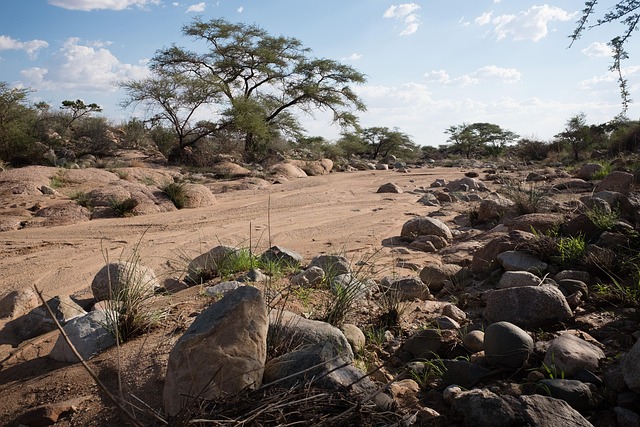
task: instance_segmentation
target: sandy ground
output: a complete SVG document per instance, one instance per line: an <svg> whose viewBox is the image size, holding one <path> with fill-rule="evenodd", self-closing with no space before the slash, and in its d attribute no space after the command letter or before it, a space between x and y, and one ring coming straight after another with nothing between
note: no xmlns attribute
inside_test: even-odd
<svg viewBox="0 0 640 427"><path fill-rule="evenodd" d="M48 296L69 295L90 298L89 289L93 277L105 264L105 259L114 260L128 256L137 247L143 264L153 268L160 278L178 278L185 266L185 257L192 258L219 244L248 248L250 242L255 252L260 252L272 245L278 245L295 250L308 260L319 254L343 254L354 260L375 252L373 259L380 270L392 269L399 259L422 265L429 259L428 254L420 252L401 253L395 248L382 245L384 240L399 235L402 225L414 215L423 215L436 209L416 203L420 196L408 192L420 187L428 187L436 178L455 179L463 176L464 170L448 168L423 168L407 173L388 171L365 171L304 178L273 185L266 189L229 192L216 195L217 203L212 207L119 219L100 219L65 227L31 228L0 233L0 299L11 291L36 285ZM36 352L26 351L16 358L16 339L0 319L0 360L11 359L0 372L0 390L7 404L5 415L19 413L19 406L27 407L58 398L60 381L84 381L84 386L78 389L91 394L93 389L90 381L78 368L54 362L45 357L47 345L39 345ZM392 181L405 190L402 194L376 194L378 186ZM49 395L43 397L36 390L46 390ZM416 274L398 269L395 274ZM67 370L60 378L61 367Z"/></svg>

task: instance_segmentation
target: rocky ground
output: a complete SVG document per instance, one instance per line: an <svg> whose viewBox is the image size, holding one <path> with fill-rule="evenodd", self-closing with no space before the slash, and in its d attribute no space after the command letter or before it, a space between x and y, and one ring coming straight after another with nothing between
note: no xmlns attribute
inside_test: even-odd
<svg viewBox="0 0 640 427"><path fill-rule="evenodd" d="M252 343L235 343L256 358L263 352L269 361L255 369L262 374L235 387L251 386L291 375L275 368L280 360L312 360L297 347L275 351L266 343L268 331L278 324L272 313L284 313L298 323L325 317L339 289L354 289L356 300L336 322L343 331L316 332L325 325L309 324L295 334L321 336L305 341L316 354L344 362L340 377L314 384L337 397L331 402L309 385L304 399L261 389L215 413L241 420L262 402L270 409L289 401L286 412L330 425L591 425L631 426L640 424L640 362L638 297L626 266L615 263L635 249L640 208L631 174L613 173L601 180L591 180L594 171L505 166L472 162L454 167L427 165L406 168L354 170L325 174L327 163L299 164L308 174L288 162L258 173L229 162L205 174L171 169L131 157L117 167L70 169L35 167L0 172L0 229L4 244L0 251L0 387L3 425L42 425L42 410L61 425L122 425L124 419L79 363L71 363L31 289L36 285L59 308L63 323L91 309L96 301L95 279L106 264L138 257L140 263L154 272L159 293L149 301L165 315L157 328L119 347L111 347L90 358L89 364L110 391L121 395L143 425L161 424L148 414L153 409L164 420L182 404L166 395L179 396L185 374L173 368L190 364L168 356L185 331L194 331L212 309L229 311L227 333L249 319L258 332ZM214 277L209 282L190 280L190 261L214 248L249 248L257 255L276 245L299 254L298 268L278 277L252 278L259 295L240 290L221 297L243 277ZM171 181L187 184L189 205L179 211L159 188ZM113 200L136 199L133 216L117 219ZM324 344L348 340L350 350L336 356ZM607 267L619 273L615 286L600 277ZM351 277L345 281L330 271L340 264ZM366 380L346 381L359 373L370 372ZM260 315L265 300L274 310ZM205 410L192 416L214 417ZM262 425L278 425L274 416ZM594 212L609 222L594 221ZM207 362L196 371L204 376ZM306 408L291 400L310 402ZM361 406L354 403L375 395Z"/></svg>

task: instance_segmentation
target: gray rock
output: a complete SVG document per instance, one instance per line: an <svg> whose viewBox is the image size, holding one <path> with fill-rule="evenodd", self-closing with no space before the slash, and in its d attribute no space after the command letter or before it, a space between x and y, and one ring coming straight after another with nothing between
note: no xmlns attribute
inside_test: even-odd
<svg viewBox="0 0 640 427"><path fill-rule="evenodd" d="M460 328L460 324L458 322L451 318L443 315L443 316L436 317L434 320L436 324L436 326L440 329L444 329L457 330Z"/></svg>
<svg viewBox="0 0 640 427"><path fill-rule="evenodd" d="M571 407L580 412L586 411L592 409L597 406L600 402L594 395L590 386L580 381L575 380L561 379L543 379L537 383L536 393L549 396L566 401Z"/></svg>
<svg viewBox="0 0 640 427"><path fill-rule="evenodd" d="M55 323L46 309L43 304L28 313L21 319L19 319L18 328L18 334L21 339L29 339L56 329ZM87 312L68 296L56 296L48 300L47 304L54 314L59 323L63 326L71 320L85 315Z"/></svg>
<svg viewBox="0 0 640 427"><path fill-rule="evenodd" d="M533 339L523 330L514 324L507 322L498 322L490 325L486 328L484 335L484 351L487 362L491 364L509 368L521 368L533 352L534 346Z"/></svg>
<svg viewBox="0 0 640 427"><path fill-rule="evenodd" d="M580 338L570 333L565 333L552 340L545 354L544 363L550 367L555 367L556 371L563 372L566 376L570 377L582 369L586 369L590 371L597 371L599 367L599 362L605 358L605 354L599 347Z"/></svg>
<svg viewBox="0 0 640 427"><path fill-rule="evenodd" d="M340 329L351 346L353 353L355 354L363 350L365 346L366 342L366 338L362 330L354 324L344 323L340 328Z"/></svg>
<svg viewBox="0 0 640 427"><path fill-rule="evenodd" d="M419 276L423 283L427 285L430 290L434 292L438 292L443 288L445 281L455 281L459 280L459 275L461 275L462 267L455 264L443 264L434 262L427 265L421 270Z"/></svg>
<svg viewBox="0 0 640 427"><path fill-rule="evenodd" d="M468 426L480 427L511 426L515 424L516 417L514 412L506 401L491 391L484 389L475 389L468 391L456 394L451 407L452 412L463 420L463 425Z"/></svg>
<svg viewBox="0 0 640 427"><path fill-rule="evenodd" d="M150 297L155 291L161 287L152 269L136 262L119 261L110 263L101 268L92 280L91 289L94 296L97 301L122 298L126 295L135 295L138 297Z"/></svg>
<svg viewBox="0 0 640 427"><path fill-rule="evenodd" d="M624 194L628 194L630 191L634 181L634 176L630 173L619 171L613 171L603 178L596 186L594 192L609 191L616 192Z"/></svg>
<svg viewBox="0 0 640 427"><path fill-rule="evenodd" d="M640 415L637 413L625 408L621 407L615 407L614 410L618 423L618 427L640 427Z"/></svg>
<svg viewBox="0 0 640 427"><path fill-rule="evenodd" d="M3 297L0 301L0 319L5 318L13 319L21 316L39 306L39 299L35 291L32 288L28 287L24 289L13 291Z"/></svg>
<svg viewBox="0 0 640 427"><path fill-rule="evenodd" d="M443 378L442 377L444 385L458 385L466 388L470 388L479 381L486 377L492 371L475 363L472 363L466 360L455 360L445 359L441 361L445 371Z"/></svg>
<svg viewBox="0 0 640 427"><path fill-rule="evenodd" d="M628 387L637 393L640 393L640 340L638 340L624 358L624 362L622 364L622 373L624 380Z"/></svg>
<svg viewBox="0 0 640 427"><path fill-rule="evenodd" d="M503 289L506 288L522 286L537 286L541 284L541 279L534 274L526 271L506 271L501 277L499 282L498 287Z"/></svg>
<svg viewBox="0 0 640 427"><path fill-rule="evenodd" d="M242 286L245 286L245 284L241 282L237 281L224 281L212 286L207 287L203 290L205 294L213 297L217 297L222 296L237 289Z"/></svg>
<svg viewBox="0 0 640 427"><path fill-rule="evenodd" d="M277 339L284 343L288 343L293 348L303 345L312 345L318 343L330 343L331 346L344 353L349 360L353 360L353 354L350 343L341 331L337 328L325 322L307 319L291 312L278 310L272 310L269 315L269 334L273 339Z"/></svg>
<svg viewBox="0 0 640 427"><path fill-rule="evenodd" d="M483 182L478 179L474 177L466 177L449 182L446 186L449 190L454 191L487 191L487 187Z"/></svg>
<svg viewBox="0 0 640 427"><path fill-rule="evenodd" d="M513 271L544 272L549 268L547 264L529 253L517 251L507 251L497 255L497 260L506 271Z"/></svg>
<svg viewBox="0 0 640 427"><path fill-rule="evenodd" d="M417 201L423 205L428 206L439 206L440 204L438 200L434 194L432 193L426 193Z"/></svg>
<svg viewBox="0 0 640 427"><path fill-rule="evenodd" d="M304 259L301 255L294 251L290 249L278 246L273 246L263 253L261 256L262 259L268 261L280 262L292 267L297 267L303 263Z"/></svg>
<svg viewBox="0 0 640 427"><path fill-rule="evenodd" d="M585 296L588 296L589 292L589 289L586 283L582 281L573 279L563 279L556 282L562 291L563 290L566 295L571 295L579 291Z"/></svg>
<svg viewBox="0 0 640 427"><path fill-rule="evenodd" d="M466 314L463 310L456 306L452 304L446 304L442 309L442 314L451 318L459 322L465 321L467 318Z"/></svg>
<svg viewBox="0 0 640 427"><path fill-rule="evenodd" d="M397 184L393 183L388 183L384 184L378 188L377 193L391 193L398 194L403 193L403 191Z"/></svg>
<svg viewBox="0 0 640 427"><path fill-rule="evenodd" d="M499 266L497 258L499 254L508 251L515 249L518 245L536 237L531 233L520 231L512 231L507 234L500 232L495 232L495 237L479 248L475 251L470 267L471 271L475 273L488 273Z"/></svg>
<svg viewBox="0 0 640 427"><path fill-rule="evenodd" d="M592 276L588 272L579 270L563 270L556 274L553 278L557 283L565 279L569 279L578 280L590 285L595 283Z"/></svg>
<svg viewBox="0 0 640 427"><path fill-rule="evenodd" d="M483 331L477 330L473 330L464 335L463 340L463 344L466 349L473 353L483 351L484 349L484 337L485 335Z"/></svg>
<svg viewBox="0 0 640 427"><path fill-rule="evenodd" d="M532 287L528 286L502 289L486 292L486 307L484 313L484 317L491 322L506 321L513 323L523 328L537 328L549 323L554 323L574 316L563 294L556 286L544 285Z"/></svg>
<svg viewBox="0 0 640 427"><path fill-rule="evenodd" d="M438 219L424 216L411 219L404 224L401 231L401 236L406 237L415 237L425 235L433 235L441 237L448 242L451 242L453 238L451 231L445 223Z"/></svg>
<svg viewBox="0 0 640 427"><path fill-rule="evenodd" d="M62 327L64 331L84 361L87 360L104 350L116 344L116 341L110 325L114 324L117 320L117 314L112 311L95 310L85 315L71 320ZM75 362L79 361L61 334L56 341L49 355L49 357L57 361Z"/></svg>
<svg viewBox="0 0 640 427"><path fill-rule="evenodd" d="M445 356L445 352L451 345L456 338L456 332L452 331L433 329L425 329L416 333L406 340L402 348L403 359L407 361L419 359L431 359Z"/></svg>
<svg viewBox="0 0 640 427"><path fill-rule="evenodd" d="M351 267L347 258L339 255L318 255L312 259L308 267L320 267L325 273L325 277L332 278L344 274L351 273Z"/></svg>
<svg viewBox="0 0 640 427"><path fill-rule="evenodd" d="M316 266L312 266L301 272L291 277L291 281L292 285L305 287L308 286L315 286L321 284L325 277L325 273L324 270Z"/></svg>
<svg viewBox="0 0 640 427"><path fill-rule="evenodd" d="M518 398L522 406L522 413L527 424L532 427L548 427L561 425L564 427L593 427L593 425L582 416L579 412L574 409L566 402L562 400L540 395L523 395Z"/></svg>
<svg viewBox="0 0 640 427"><path fill-rule="evenodd" d="M233 256L237 253L237 249L229 246L220 245L213 248L207 252L196 257L187 265L187 273L184 281L192 285L197 284L201 284L211 279L217 275L219 268Z"/></svg>
<svg viewBox="0 0 640 427"><path fill-rule="evenodd" d="M298 384L310 384L327 390L348 391L356 395L361 396L369 394L376 390L376 386L370 378L363 372L351 365L352 358L340 349L336 349L330 342L309 345L274 358L266 363L263 380L266 384L278 381L279 386L292 387Z"/></svg>
<svg viewBox="0 0 640 427"><path fill-rule="evenodd" d="M223 394L234 394L244 390L260 387L266 358L266 344L268 325L267 309L262 294L256 287L244 286L227 294L223 298L202 311L175 345L169 356L163 395L164 407L168 414L175 415L195 398L213 399Z"/></svg>
<svg viewBox="0 0 640 427"><path fill-rule="evenodd" d="M349 274L343 274L333 277L330 283L331 292L336 296L341 295L346 292L349 298L356 300L370 297L373 293L373 289L376 285L374 281L371 282L367 281L361 281L352 274L348 273Z"/></svg>
<svg viewBox="0 0 640 427"><path fill-rule="evenodd" d="M602 165L595 163L589 163L581 166L579 170L574 174L575 177L582 180L591 180L594 174L601 171L604 167Z"/></svg>
<svg viewBox="0 0 640 427"><path fill-rule="evenodd" d="M401 300L409 300L416 299L426 300L431 297L430 289L420 278L412 277L394 278L386 277L381 280L381 285L383 292L392 292Z"/></svg>
<svg viewBox="0 0 640 427"><path fill-rule="evenodd" d="M499 221L515 204L513 201L497 193L490 193L486 198L481 201L478 207L478 222L484 222Z"/></svg>

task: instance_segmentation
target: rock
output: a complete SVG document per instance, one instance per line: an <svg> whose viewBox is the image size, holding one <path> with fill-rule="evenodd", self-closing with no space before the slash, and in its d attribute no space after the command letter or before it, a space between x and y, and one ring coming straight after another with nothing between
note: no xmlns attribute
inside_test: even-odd
<svg viewBox="0 0 640 427"><path fill-rule="evenodd" d="M640 340L637 340L631 349L626 355L622 364L622 374L625 382L629 388L637 393L640 393Z"/></svg>
<svg viewBox="0 0 640 427"><path fill-rule="evenodd" d="M340 329L351 346L353 353L355 354L363 350L366 343L366 339L364 334L362 330L355 325L346 323L340 327Z"/></svg>
<svg viewBox="0 0 640 427"><path fill-rule="evenodd" d="M573 279L564 279L557 281L559 288L567 295L571 295L579 291L585 296L588 296L589 292L589 289L586 283L582 281Z"/></svg>
<svg viewBox="0 0 640 427"><path fill-rule="evenodd" d="M592 179L593 175L599 172L603 169L603 165L596 163L589 163L581 166L580 168L574 175L576 178L587 181Z"/></svg>
<svg viewBox="0 0 640 427"><path fill-rule="evenodd" d="M339 275L351 273L351 266L349 261L345 257L338 255L318 255L312 259L308 267L319 267L325 272L325 276L329 278L333 278Z"/></svg>
<svg viewBox="0 0 640 427"><path fill-rule="evenodd" d="M619 427L640 427L640 415L637 413L625 408L619 406L614 408L614 413L615 413L618 424Z"/></svg>
<svg viewBox="0 0 640 427"><path fill-rule="evenodd" d="M458 265L452 264L430 263L421 270L419 275L422 282L428 286L429 290L436 292L440 291L443 288L445 281L456 281L460 279L462 268Z"/></svg>
<svg viewBox="0 0 640 427"><path fill-rule="evenodd" d="M342 350L335 347L329 342L321 343L306 346L269 360L265 366L263 381L268 384L277 381L280 386L291 387L301 383L307 384L329 390L348 391L359 396L367 395L375 391L377 387L367 375L350 364L352 358Z"/></svg>
<svg viewBox="0 0 640 427"><path fill-rule="evenodd" d="M448 242L453 241L453 236L448 226L440 220L430 217L424 216L422 217L418 217L411 219L404 224L401 231L401 236L406 237L415 237L425 235L433 235L441 237Z"/></svg>
<svg viewBox="0 0 640 427"><path fill-rule="evenodd" d="M284 263L285 265L296 268L303 263L304 259L302 256L293 250L286 248L278 246L273 246L264 252L261 256L262 260Z"/></svg>
<svg viewBox="0 0 640 427"><path fill-rule="evenodd" d="M299 167L291 163L279 163L274 165L269 168L269 173L275 177L283 178L288 180L289 179L305 178L308 177L307 173L305 172Z"/></svg>
<svg viewBox="0 0 640 427"><path fill-rule="evenodd" d="M32 219L25 224L24 223L25 228L62 226L74 224L82 222L89 221L91 217L90 211L86 208L77 204L76 202L68 202L45 207L37 211Z"/></svg>
<svg viewBox="0 0 640 427"><path fill-rule="evenodd" d="M204 283L217 275L219 268L233 256L237 253L237 249L229 246L220 245L213 248L207 252L196 257L188 264L185 280L188 284L193 285Z"/></svg>
<svg viewBox="0 0 640 427"><path fill-rule="evenodd" d="M506 288L522 286L537 286L541 284L541 279L534 274L526 271L506 271L501 277L499 282L498 287L502 289Z"/></svg>
<svg viewBox="0 0 640 427"><path fill-rule="evenodd" d="M536 233L545 234L553 231L557 231L566 220L564 215L555 213L532 213L528 214L522 215L504 221L504 224L508 226L510 230L519 230L529 232L535 231Z"/></svg>
<svg viewBox="0 0 640 427"><path fill-rule="evenodd" d="M324 270L316 266L312 266L301 272L291 277L291 281L292 285L305 287L308 286L316 286L321 284L325 277L325 273Z"/></svg>
<svg viewBox="0 0 640 427"><path fill-rule="evenodd" d="M593 427L593 425L582 416L579 412L574 409L565 401L546 396L536 395L523 395L518 398L522 407L522 411L525 421L532 427L547 427L559 425L560 422L563 427Z"/></svg>
<svg viewBox="0 0 640 427"><path fill-rule="evenodd" d="M466 314L463 310L452 304L446 304L442 309L442 314L451 318L459 322L464 322L467 318Z"/></svg>
<svg viewBox="0 0 640 427"><path fill-rule="evenodd" d="M379 163L375 165L375 169L378 170L388 170L390 165L386 164Z"/></svg>
<svg viewBox="0 0 640 427"><path fill-rule="evenodd" d="M491 371L488 369L477 364L464 360L459 360L443 359L441 362L445 371L445 372L442 378L444 385L457 385L462 387L469 388L487 376Z"/></svg>
<svg viewBox="0 0 640 427"><path fill-rule="evenodd" d="M31 409L17 417L15 421L17 425L33 427L49 426L57 423L62 419L78 410L78 405L88 399L88 397L81 397L72 399L38 406Z"/></svg>
<svg viewBox="0 0 640 427"><path fill-rule="evenodd" d="M479 352L484 350L484 340L485 332L478 330L473 330L464 335L463 340L463 344L466 349L473 353Z"/></svg>
<svg viewBox="0 0 640 427"><path fill-rule="evenodd" d="M237 281L224 281L212 286L206 287L204 290L204 294L214 297L219 297L223 296L228 293L234 291L240 287L245 285L244 283Z"/></svg>
<svg viewBox="0 0 640 427"><path fill-rule="evenodd" d="M351 346L342 332L337 328L325 322L307 319L296 314L282 310L272 310L269 315L270 327L269 333L271 337L289 345L293 348L299 345L311 345L319 343L330 343L332 347L344 353L349 360L353 360L353 354Z"/></svg>
<svg viewBox="0 0 640 427"><path fill-rule="evenodd" d="M215 198L209 189L209 188L201 184L196 184L190 183L184 185L184 193L185 199L184 203L183 208L199 208L204 207L211 206L215 204Z"/></svg>
<svg viewBox="0 0 640 427"><path fill-rule="evenodd" d="M536 328L550 323L554 323L574 316L565 298L557 287L543 284L535 287L528 286L509 288L491 291L486 294L486 305L484 313L484 317L491 322L505 321L513 323L523 328Z"/></svg>
<svg viewBox="0 0 640 427"><path fill-rule="evenodd" d="M225 179L234 178L239 178L246 177L252 174L250 170L231 161L233 159L223 160L211 166L210 170L212 174L218 177L227 178Z"/></svg>
<svg viewBox="0 0 640 427"><path fill-rule="evenodd" d="M18 335L22 340L29 339L56 329L55 323L46 309L43 304L28 313L20 320L18 328ZM86 311L68 296L64 295L62 296L56 296L48 300L47 304L54 314L59 323L63 326L71 320L85 315Z"/></svg>
<svg viewBox="0 0 640 427"><path fill-rule="evenodd" d="M571 377L580 370L585 369L592 371L597 371L599 367L599 361L605 358L604 352L597 346L569 333L565 333L551 341L550 345L545 354L544 362L547 366L552 367L558 372L563 372L567 377Z"/></svg>
<svg viewBox="0 0 640 427"><path fill-rule="evenodd" d="M562 226L562 235L569 237L582 237L587 242L595 241L601 234L602 230L595 225L588 215L584 214L578 214L572 218Z"/></svg>
<svg viewBox="0 0 640 427"><path fill-rule="evenodd" d="M417 201L423 205L428 206L440 206L440 204L435 194L431 193L428 193L421 196L421 198Z"/></svg>
<svg viewBox="0 0 640 427"><path fill-rule="evenodd" d="M397 184L393 183L388 183L384 184L378 188L377 193L393 193L398 194L403 193L403 191Z"/></svg>
<svg viewBox="0 0 640 427"><path fill-rule="evenodd" d="M425 329L416 333L406 340L402 348L403 356L402 358L406 361L422 359L432 359L438 357L446 357L447 350L451 348L456 339L456 332L452 331L433 329Z"/></svg>
<svg viewBox="0 0 640 427"><path fill-rule="evenodd" d="M571 279L581 281L587 284L587 285L591 285L595 284L595 280L593 278L588 272L579 270L564 270L557 273L553 278L557 283L565 279Z"/></svg>
<svg viewBox="0 0 640 427"><path fill-rule="evenodd" d="M431 252L433 251L421 249L423 245L427 245L434 248L434 252L443 248L448 245L448 241L440 236L432 235L424 235L422 236L417 236L409 245L410 248L418 249L423 250L426 252Z"/></svg>
<svg viewBox="0 0 640 427"><path fill-rule="evenodd" d="M163 397L165 411L170 415L174 415L187 406L196 398L211 399L228 394L233 395L242 391L260 387L266 358L266 344L268 325L267 309L261 291L251 286L243 286L230 293L201 312L171 350L168 361Z"/></svg>
<svg viewBox="0 0 640 427"><path fill-rule="evenodd" d="M294 165L298 167L302 170L309 176L317 176L329 174L333 168L333 162L329 159L323 159L319 161L315 160L290 160L289 163Z"/></svg>
<svg viewBox="0 0 640 427"><path fill-rule="evenodd" d="M515 204L513 201L497 193L490 193L486 198L481 201L478 207L478 222L484 222L499 221Z"/></svg>
<svg viewBox="0 0 640 427"><path fill-rule="evenodd" d="M92 280L91 287L93 294L97 301L112 299L118 299L119 294L124 293L141 297L147 297L153 295L154 292L161 287L152 269L137 262L119 261L110 263L101 268Z"/></svg>
<svg viewBox="0 0 640 427"><path fill-rule="evenodd" d="M95 310L83 316L72 319L63 326L64 331L82 358L87 360L104 350L116 344L115 337L113 333L113 326L117 321L117 315L114 311ZM55 360L75 363L79 361L63 337L60 335L55 343L53 348L48 356Z"/></svg>
<svg viewBox="0 0 640 427"><path fill-rule="evenodd" d="M506 251L501 253L496 257L501 266L507 271L522 271L543 273L547 270L548 266L547 264L529 253L517 251Z"/></svg>
<svg viewBox="0 0 640 427"><path fill-rule="evenodd" d="M551 191L556 192L584 192L593 190L594 185L590 182L580 179L571 179L571 180L553 185L551 188Z"/></svg>
<svg viewBox="0 0 640 427"><path fill-rule="evenodd" d="M580 412L591 410L599 404L599 400L594 396L591 388L586 384L580 381L575 380L561 379L543 379L537 383L536 393L565 401L573 408Z"/></svg>
<svg viewBox="0 0 640 427"><path fill-rule="evenodd" d="M459 393L455 395L451 408L452 413L463 420L463 425L468 426L481 427L510 426L514 425L516 420L515 413L504 399L489 390L483 389L476 389Z"/></svg>
<svg viewBox="0 0 640 427"><path fill-rule="evenodd" d="M447 316L439 316L434 319L434 321L439 329L445 330L448 329L453 330L457 330L460 328L460 324L456 321Z"/></svg>
<svg viewBox="0 0 640 427"><path fill-rule="evenodd" d="M514 369L522 367L527 361L529 357L533 352L534 346L533 339L523 330L514 324L507 322L499 322L489 325L486 329L484 335L484 349L486 361L491 364Z"/></svg>
<svg viewBox="0 0 640 427"><path fill-rule="evenodd" d="M383 292L391 292L403 301L416 299L425 300L429 299L431 295L429 288L420 278L412 277L396 278L386 277L381 280L381 287L383 288Z"/></svg>
<svg viewBox="0 0 640 427"><path fill-rule="evenodd" d="M39 299L36 293L32 288L29 287L24 289L13 291L3 297L0 301L0 319L5 318L13 319L21 316L39 306Z"/></svg>
<svg viewBox="0 0 640 427"><path fill-rule="evenodd" d="M466 177L452 181L445 185L450 191L487 191L486 185L481 181L474 177L470 177L466 176Z"/></svg>
<svg viewBox="0 0 640 427"><path fill-rule="evenodd" d="M471 271L475 273L488 273L499 266L498 259L498 255L503 252L513 250L520 244L536 237L531 233L520 231L512 231L506 234L500 232L496 233L496 236L483 246L479 247L475 252L470 266Z"/></svg>
<svg viewBox="0 0 640 427"><path fill-rule="evenodd" d="M624 194L628 194L631 190L634 180L633 174L620 171L613 171L604 177L596 186L594 190L595 193L602 191L610 191Z"/></svg>
<svg viewBox="0 0 640 427"><path fill-rule="evenodd" d="M375 281L361 281L352 274L343 274L333 277L330 281L330 286L332 293L336 296L347 294L347 299L357 300L369 298L373 292L373 289L376 285Z"/></svg>

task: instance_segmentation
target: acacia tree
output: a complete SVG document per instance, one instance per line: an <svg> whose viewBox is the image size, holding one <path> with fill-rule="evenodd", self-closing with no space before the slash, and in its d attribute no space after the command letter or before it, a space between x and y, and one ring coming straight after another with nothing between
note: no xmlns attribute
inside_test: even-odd
<svg viewBox="0 0 640 427"><path fill-rule="evenodd" d="M584 31L597 27L617 22L621 23L624 29L621 34L613 37L608 43L612 50L612 56L613 62L609 69L617 74L622 102L622 109L621 116L625 115L631 102L630 94L628 88L628 82L624 75L621 66L623 60L628 59L628 53L625 48L629 41L633 32L637 29L640 22L640 1L636 0L621 0L612 6L607 5L608 12L604 13L601 18L596 19L595 23L590 25L589 22L596 11L599 0L589 0L585 2L585 6L573 34L570 36L571 42L570 46L580 38Z"/></svg>
<svg viewBox="0 0 640 427"><path fill-rule="evenodd" d="M507 144L520 137L512 131L504 130L498 125L489 123L476 123L470 124L464 123L459 125L451 126L444 131L449 135L448 141L452 143L452 149L463 154L468 159L473 156L486 154L491 155L499 155Z"/></svg>
<svg viewBox="0 0 640 427"><path fill-rule="evenodd" d="M399 154L404 151L408 150L412 151L417 148L408 135L399 131L398 129L391 130L386 127L370 127L362 130L362 139L367 146L369 154L374 161L379 157L383 158L390 154Z"/></svg>
<svg viewBox="0 0 640 427"><path fill-rule="evenodd" d="M580 113L573 116L567 120L564 130L555 136L557 142L568 145L573 155L575 161L578 161L582 152L603 138L606 131L605 126L601 125L588 125L585 113Z"/></svg>
<svg viewBox="0 0 640 427"><path fill-rule="evenodd" d="M303 47L300 41L294 38L270 35L258 26L239 23L233 24L221 19L216 19L206 22L197 17L193 22L183 27L182 32L208 47L205 52L197 52L173 45L157 52L150 62L150 68L156 78L161 78L181 76L185 79L179 81L182 91L187 91L188 86L199 84L209 98L202 98L201 105L214 103L218 115L213 121L218 129L222 128L244 133L244 154L250 158L255 156L261 145L280 133L300 134L299 123L293 113L297 110L310 115L316 110L332 112L334 122L346 127L355 125L357 120L354 112L364 110L365 106L349 85L365 82L365 76L351 67L329 59L309 58L309 49ZM150 96L145 96L129 81L130 97L155 105L167 113L167 105ZM210 91L217 93L217 97L210 97ZM179 103L172 106L173 110L180 107ZM187 114L182 122L191 117Z"/></svg>
<svg viewBox="0 0 640 427"><path fill-rule="evenodd" d="M27 105L27 98L31 90L27 89L10 87L8 83L4 82L0 82L0 160L13 161L18 157L29 158L30 154L28 149L33 141L32 132L35 119L35 112Z"/></svg>
<svg viewBox="0 0 640 427"><path fill-rule="evenodd" d="M74 101L68 100L63 100L60 108L64 110L71 110L71 117L66 125L66 129L69 129L74 122L79 119L83 117L89 116L92 112L101 112L102 108L96 103L85 104L83 100L78 99Z"/></svg>

